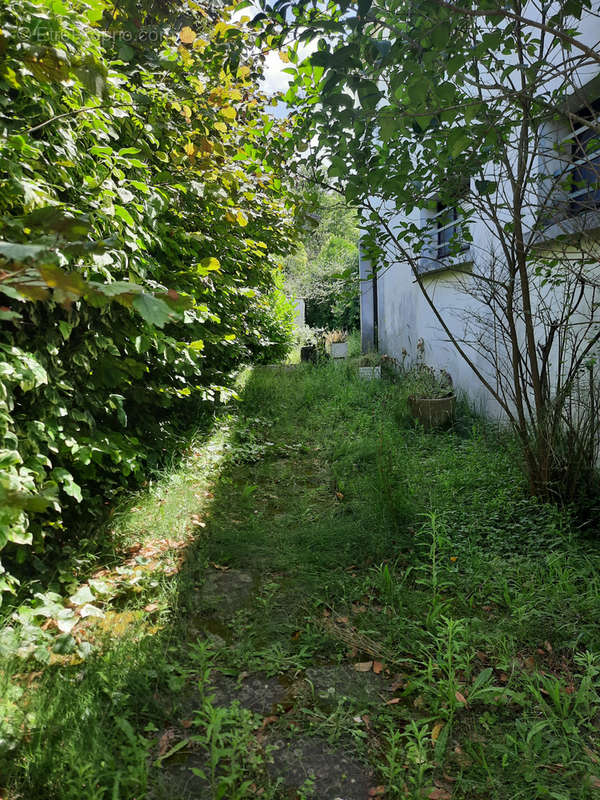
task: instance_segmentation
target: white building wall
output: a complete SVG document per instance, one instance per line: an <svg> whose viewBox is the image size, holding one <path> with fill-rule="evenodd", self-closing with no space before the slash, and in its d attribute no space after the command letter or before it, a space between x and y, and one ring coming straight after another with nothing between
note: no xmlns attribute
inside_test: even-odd
<svg viewBox="0 0 600 800"><path fill-rule="evenodd" d="M377 286L378 323L377 328L379 351L393 357L408 367L422 355L425 363L449 372L457 389L465 391L474 405L490 416L501 416L500 407L450 341L414 279L410 265L398 261L378 271ZM460 340L465 332L465 320L483 312L483 308L464 290L465 275L448 269L429 274L424 280L426 288L453 334ZM473 219L470 228L473 239L470 252L460 259L462 265L471 263L482 266L496 246L493 237L483 219ZM600 19L594 16L581 25L582 35L578 39L588 46L597 48L600 41ZM496 389L496 377L488 358L466 346L466 351L476 367ZM593 86L593 91L600 87L599 69L588 66L572 79L574 87ZM361 292L361 324L371 326L373 313L368 310L373 295ZM409 218L397 216L391 227L411 222L423 224L422 211L415 211ZM502 355L494 352L494 328L490 314L488 336L490 344L488 355L491 361ZM530 210L523 220L525 229L530 229L534 221L535 201L530 198ZM370 349L364 345L370 341L370 327L367 336L363 331L363 349ZM541 190L537 184L531 187L532 197ZM498 187L501 192L507 193L507 185ZM580 97L587 100L585 87ZM525 10L525 16L533 9L532 5ZM553 245L551 239L547 246L551 250ZM560 292L556 293L558 308ZM489 178L494 178L491 167Z"/></svg>

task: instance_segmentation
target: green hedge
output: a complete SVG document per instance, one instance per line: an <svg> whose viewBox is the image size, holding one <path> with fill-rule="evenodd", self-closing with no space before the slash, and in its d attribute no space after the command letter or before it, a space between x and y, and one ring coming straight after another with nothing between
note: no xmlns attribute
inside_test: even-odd
<svg viewBox="0 0 600 800"><path fill-rule="evenodd" d="M93 511L118 490L141 480L148 463L164 445L169 426L200 400L213 401L227 391L228 375L239 362L281 356L289 340L290 313L277 286L278 260L289 248L293 230L293 205L282 184L280 151L285 129L265 113L266 100L256 88L261 72L249 30L210 8L130 1L116 8L104 0L8 0L0 14L0 446L0 549L21 560L62 529L64 512L77 502ZM0 594L14 584L6 574L0 576Z"/></svg>

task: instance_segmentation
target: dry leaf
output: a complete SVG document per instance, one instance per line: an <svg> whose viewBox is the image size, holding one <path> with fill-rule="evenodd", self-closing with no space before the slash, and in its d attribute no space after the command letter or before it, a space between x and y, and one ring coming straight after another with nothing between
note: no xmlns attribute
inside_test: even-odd
<svg viewBox="0 0 600 800"><path fill-rule="evenodd" d="M173 742L177 737L177 732L175 728L170 728L165 731L160 738L158 743L159 751L159 757L163 756L170 748Z"/></svg>
<svg viewBox="0 0 600 800"><path fill-rule="evenodd" d="M374 661L373 662L373 672L376 674L380 674L383 670L384 666L382 662Z"/></svg>
<svg viewBox="0 0 600 800"><path fill-rule="evenodd" d="M196 34L189 26L185 26L180 32L180 41L185 44L192 44L196 38Z"/></svg>
<svg viewBox="0 0 600 800"><path fill-rule="evenodd" d="M219 565L219 564L212 562L210 562L210 566L214 568L223 572L229 571L230 567L228 566Z"/></svg>
<svg viewBox="0 0 600 800"><path fill-rule="evenodd" d="M465 697L461 692L457 691L456 690L455 695L456 699L458 702L466 705L467 701Z"/></svg>
<svg viewBox="0 0 600 800"><path fill-rule="evenodd" d="M193 720L185 719L181 721L182 728L183 727L187 729L193 725Z"/></svg>
<svg viewBox="0 0 600 800"><path fill-rule="evenodd" d="M433 728L431 736L432 742L436 742L443 728L445 723L440 721L435 724Z"/></svg>
<svg viewBox="0 0 600 800"><path fill-rule="evenodd" d="M368 672L372 669L373 665L373 661L368 661L366 662L359 662L354 664L354 670L361 672Z"/></svg>
<svg viewBox="0 0 600 800"><path fill-rule="evenodd" d="M338 623L342 624L346 624L349 622L349 618L346 616L340 616L342 617L338 617L334 620Z"/></svg>
<svg viewBox="0 0 600 800"><path fill-rule="evenodd" d="M600 788L600 780L598 777L594 776L590 776L590 785L594 788Z"/></svg>
<svg viewBox="0 0 600 800"><path fill-rule="evenodd" d="M154 611L158 610L160 604L156 603L150 603L144 607L144 611L150 613L154 612Z"/></svg>
<svg viewBox="0 0 600 800"><path fill-rule="evenodd" d="M385 702L385 705L392 705L397 704L400 702L400 698L396 697L393 698Z"/></svg>
<svg viewBox="0 0 600 800"><path fill-rule="evenodd" d="M379 797L384 795L385 793L385 786L381 785L380 786L374 787L370 789L368 793L369 797Z"/></svg>
<svg viewBox="0 0 600 800"><path fill-rule="evenodd" d="M451 794L446 790L442 788L436 788L431 791L428 796L429 800L451 800Z"/></svg>
<svg viewBox="0 0 600 800"><path fill-rule="evenodd" d="M267 726L273 723L278 721L279 717L275 715L271 715L264 718L260 727L260 730L264 730Z"/></svg>

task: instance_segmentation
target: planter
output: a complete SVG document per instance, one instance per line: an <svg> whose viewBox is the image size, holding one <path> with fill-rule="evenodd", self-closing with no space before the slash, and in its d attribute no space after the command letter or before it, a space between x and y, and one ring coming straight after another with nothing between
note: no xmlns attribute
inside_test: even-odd
<svg viewBox="0 0 600 800"><path fill-rule="evenodd" d="M308 363L316 363L318 358L317 348L316 345L309 345L301 347L300 353L301 362Z"/></svg>
<svg viewBox="0 0 600 800"><path fill-rule="evenodd" d="M347 357L348 349L348 342L331 342L330 349L331 357L335 359L344 359Z"/></svg>
<svg viewBox="0 0 600 800"><path fill-rule="evenodd" d="M381 365L376 366L365 366L359 367L359 378L367 380L381 379Z"/></svg>
<svg viewBox="0 0 600 800"><path fill-rule="evenodd" d="M454 394L447 397L439 398L418 398L411 395L408 399L408 404L411 414L420 421L424 428L428 430L450 424L453 420L454 416L456 401L456 397Z"/></svg>

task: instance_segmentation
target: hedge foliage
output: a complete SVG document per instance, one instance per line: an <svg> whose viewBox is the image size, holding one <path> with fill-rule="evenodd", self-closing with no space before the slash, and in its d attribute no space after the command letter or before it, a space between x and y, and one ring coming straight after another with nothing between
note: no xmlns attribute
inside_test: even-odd
<svg viewBox="0 0 600 800"><path fill-rule="evenodd" d="M287 345L290 313L277 287L278 259L288 251L293 234L293 200L283 186L280 152L285 128L266 113L266 99L257 88L262 68L249 28L215 6L132 0L114 6L106 0L6 0L0 13L0 466L0 550L21 561L62 530L65 512L76 502L93 512L118 490L140 480L174 420L186 416L198 399L214 400L227 391L228 374L239 362L278 355ZM0 592L14 587L5 571L0 576Z"/></svg>

